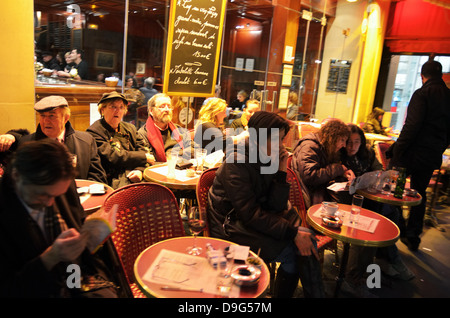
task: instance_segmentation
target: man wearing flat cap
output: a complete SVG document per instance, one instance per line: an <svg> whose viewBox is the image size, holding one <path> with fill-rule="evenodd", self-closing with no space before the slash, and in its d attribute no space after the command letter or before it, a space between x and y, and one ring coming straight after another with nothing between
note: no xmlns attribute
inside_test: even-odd
<svg viewBox="0 0 450 318"><path fill-rule="evenodd" d="M128 109L128 101L123 94L113 91L104 94L98 104L98 111L102 117L91 125L87 130L94 138L96 142L102 165L106 171L108 183L111 187L115 189L131 183L141 182L143 179L143 172L147 166L154 163L155 159L149 148L145 144L142 138L138 133L134 125L122 120Z"/></svg>
<svg viewBox="0 0 450 318"><path fill-rule="evenodd" d="M65 144L70 152L75 155L77 175L76 178L85 179L101 182L106 184L106 173L102 166L95 141L89 133L81 131L74 130L70 122L70 110L67 100L61 96L49 96L42 99L35 104L34 109L39 113L39 123L35 133L23 136L12 131L8 131L7 135L2 135L3 139L9 139L10 146L14 149L19 145L25 142L33 140L40 140L46 138L51 138ZM2 149L6 149L5 145ZM12 139L15 142L11 143Z"/></svg>

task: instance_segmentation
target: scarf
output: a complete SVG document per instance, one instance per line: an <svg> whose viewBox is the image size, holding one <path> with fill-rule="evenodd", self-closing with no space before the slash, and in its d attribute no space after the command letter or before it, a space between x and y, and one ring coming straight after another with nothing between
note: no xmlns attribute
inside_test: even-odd
<svg viewBox="0 0 450 318"><path fill-rule="evenodd" d="M161 132L159 128L155 126L152 116L149 116L146 123L147 137L155 152L155 157L157 162L167 162L165 151L164 142L162 138ZM176 140L182 149L184 149L182 136L180 134L176 126L171 122L169 122L168 127L171 132L171 136Z"/></svg>

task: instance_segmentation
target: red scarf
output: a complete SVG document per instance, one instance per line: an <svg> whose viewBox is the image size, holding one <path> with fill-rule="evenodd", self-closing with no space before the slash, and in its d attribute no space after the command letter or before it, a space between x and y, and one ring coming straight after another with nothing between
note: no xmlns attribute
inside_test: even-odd
<svg viewBox="0 0 450 318"><path fill-rule="evenodd" d="M147 137L155 152L156 162L165 162L167 161L166 157L164 144L161 133L160 129L156 126L151 116L149 116L146 122ZM176 126L171 122L169 122L169 128L171 132L171 137L176 140L182 149L184 149L182 136L180 134Z"/></svg>

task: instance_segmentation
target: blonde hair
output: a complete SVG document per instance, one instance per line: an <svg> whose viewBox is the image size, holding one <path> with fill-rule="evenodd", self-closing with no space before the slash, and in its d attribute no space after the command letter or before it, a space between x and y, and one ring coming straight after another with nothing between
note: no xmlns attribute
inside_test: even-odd
<svg viewBox="0 0 450 318"><path fill-rule="evenodd" d="M227 104L225 100L218 98L212 98L206 104L202 106L199 112L199 116L200 122L209 122L214 123L217 127L220 123L217 122L217 120L216 115L221 112L225 111L227 106Z"/></svg>

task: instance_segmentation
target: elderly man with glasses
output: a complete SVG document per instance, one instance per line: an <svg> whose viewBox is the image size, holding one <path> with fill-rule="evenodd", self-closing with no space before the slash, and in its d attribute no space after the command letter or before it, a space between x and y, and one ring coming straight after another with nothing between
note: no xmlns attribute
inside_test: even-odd
<svg viewBox="0 0 450 318"><path fill-rule="evenodd" d="M139 133L146 142L148 147L152 148L157 162L167 162L166 154L173 149L179 149L180 156L184 152L190 157L192 150L192 142L187 130L177 125L172 122L173 111L170 97L162 92L153 96L148 102L148 112L149 116L145 125L139 129Z"/></svg>

